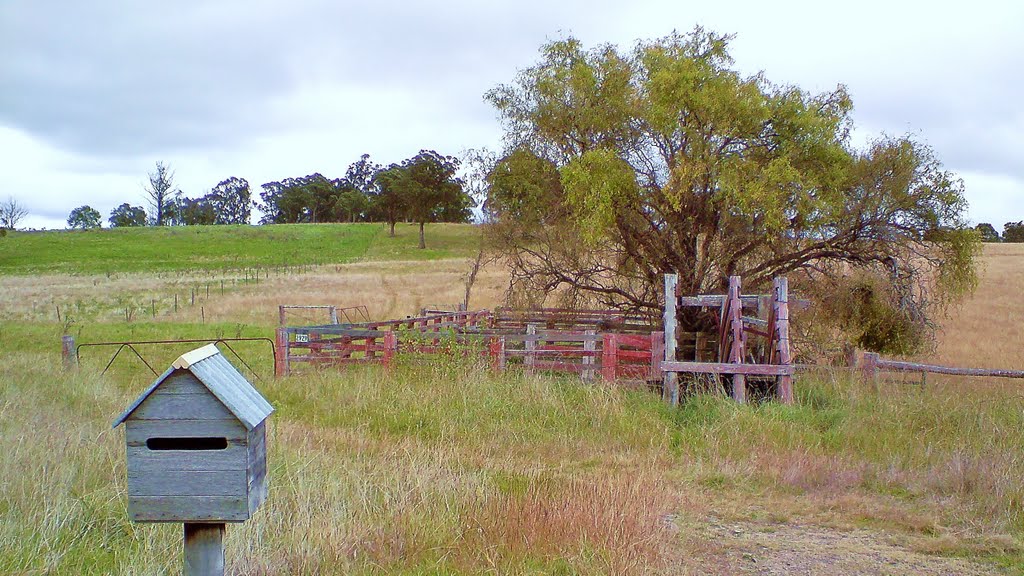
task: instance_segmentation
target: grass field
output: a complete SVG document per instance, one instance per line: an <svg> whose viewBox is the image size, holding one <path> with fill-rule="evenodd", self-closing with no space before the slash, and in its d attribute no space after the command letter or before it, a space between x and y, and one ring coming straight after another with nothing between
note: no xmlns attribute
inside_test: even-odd
<svg viewBox="0 0 1024 576"><path fill-rule="evenodd" d="M13 275L56 273L69 274L238 270L248 268L286 268L311 265L347 263L362 259L383 260L406 259L424 260L456 257L474 252L478 246L472 226L436 224L429 226L426 250L416 249L408 225L398 225L399 235L390 239L382 224L317 224L254 226L203 226L122 228L73 231L15 232L0 240L0 274Z"/></svg>
<svg viewBox="0 0 1024 576"><path fill-rule="evenodd" d="M481 365L450 359L424 364L402 364L390 373L371 366L342 373L313 371L278 380L267 377L271 361L260 343L237 348L263 377L254 382L276 407L269 433L271 497L251 522L228 526L227 556L231 574L980 574L1024 572L1024 402L1018 386L967 380L930 381L926 392L899 382L883 382L877 394L837 371L799 379L796 406L739 406L716 395L691 398L674 411L645 391L585 385L572 378L492 374ZM59 336L67 329L81 341L270 335L278 303L365 304L377 318L413 313L422 305L460 301L476 240L468 227L438 230L452 245L433 254L415 253L415 229L401 226L397 240L375 231L358 257L316 261L301 269L270 269L259 281L218 284L232 274L201 259L174 271L158 267L136 272L103 267L102 258L81 269L49 268L46 274L25 275L19 259L1 261L0 294L0 574L167 574L180 570L181 526L133 524L127 521L123 434L109 423L152 379L146 369L126 355L101 377L109 352L84 349L81 369L67 373L59 367ZM986 247L986 270L979 293L951 318L933 360L1024 368L1017 323L1024 315L1013 287L1023 281L1024 251L1012 246ZM486 269L473 289L474 308L497 304L505 281L500 269ZM146 354L161 369L184 349L153 349ZM118 302L143 304L129 320L117 311ZM212 282L214 289L191 304L191 289ZM159 294L161 304L154 315L143 309ZM1009 334L1007 344L990 342L993 333ZM169 293L179 295L179 311L169 309ZM957 317L961 323L954 340L948 335Z"/></svg>

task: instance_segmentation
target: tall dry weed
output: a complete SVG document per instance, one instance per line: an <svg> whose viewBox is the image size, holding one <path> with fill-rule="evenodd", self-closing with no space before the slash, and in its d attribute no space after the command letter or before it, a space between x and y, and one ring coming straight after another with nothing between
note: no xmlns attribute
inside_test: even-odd
<svg viewBox="0 0 1024 576"><path fill-rule="evenodd" d="M468 547L459 553L497 569L525 557L553 562L559 559L571 559L573 564L590 565L599 572L619 574L655 574L667 564L676 534L671 521L678 505L678 499L662 478L641 472L634 475L596 475L566 479L540 477L530 479L523 488L488 493L479 504L470 507L464 517Z"/></svg>

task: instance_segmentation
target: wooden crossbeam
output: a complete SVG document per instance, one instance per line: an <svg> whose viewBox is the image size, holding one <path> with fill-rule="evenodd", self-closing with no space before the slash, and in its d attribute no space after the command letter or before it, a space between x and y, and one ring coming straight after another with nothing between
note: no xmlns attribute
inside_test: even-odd
<svg viewBox="0 0 1024 576"><path fill-rule="evenodd" d="M778 376L785 375L791 376L795 371L795 367L791 365L750 364L719 362L662 362L662 371L666 373L701 373L725 375L733 375L737 374L746 375Z"/></svg>

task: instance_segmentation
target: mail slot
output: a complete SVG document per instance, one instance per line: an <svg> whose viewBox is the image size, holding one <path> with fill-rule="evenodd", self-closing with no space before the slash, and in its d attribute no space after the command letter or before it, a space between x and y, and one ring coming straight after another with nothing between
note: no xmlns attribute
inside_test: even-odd
<svg viewBox="0 0 1024 576"><path fill-rule="evenodd" d="M163 450L190 450L194 451L211 450L223 450L227 448L227 438L221 437L182 437L174 438L159 437L147 439L146 443L147 448L158 451Z"/></svg>

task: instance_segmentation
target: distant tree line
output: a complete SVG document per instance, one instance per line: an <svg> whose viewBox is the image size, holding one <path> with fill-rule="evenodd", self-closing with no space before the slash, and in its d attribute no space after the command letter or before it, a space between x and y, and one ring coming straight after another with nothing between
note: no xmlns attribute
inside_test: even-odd
<svg viewBox="0 0 1024 576"><path fill-rule="evenodd" d="M205 195L195 198L186 197L174 184L174 173L168 164L159 161L143 187L149 209L124 203L114 209L107 219L111 227L192 225L248 224L254 207L262 211L261 224L340 222L387 222L391 237L398 221L419 223L420 247L425 247L423 231L426 222L469 222L475 204L457 173L460 165L458 158L443 155L431 150L421 150L415 157L385 167L373 162L366 153L348 167L343 177L331 179L317 173L262 184L258 200L254 197L247 179L232 176L220 182ZM87 205L73 209L66 220L70 229L100 228L102 218L99 212Z"/></svg>
<svg viewBox="0 0 1024 576"><path fill-rule="evenodd" d="M1008 222L1004 224L1002 236L991 223L980 223L975 228L981 238L982 242L993 243L1003 242L1010 243L1020 243L1024 242L1024 221Z"/></svg>
<svg viewBox="0 0 1024 576"><path fill-rule="evenodd" d="M356 162L350 165L343 178L329 179L319 173L262 184L259 207L263 214L260 223L345 222L388 222L391 236L398 221L418 222L421 230L426 222L467 222L471 218L474 202L465 189L463 181L456 176L460 163L457 158L442 155L432 150L421 150L415 157L384 167L371 161L366 153Z"/></svg>

